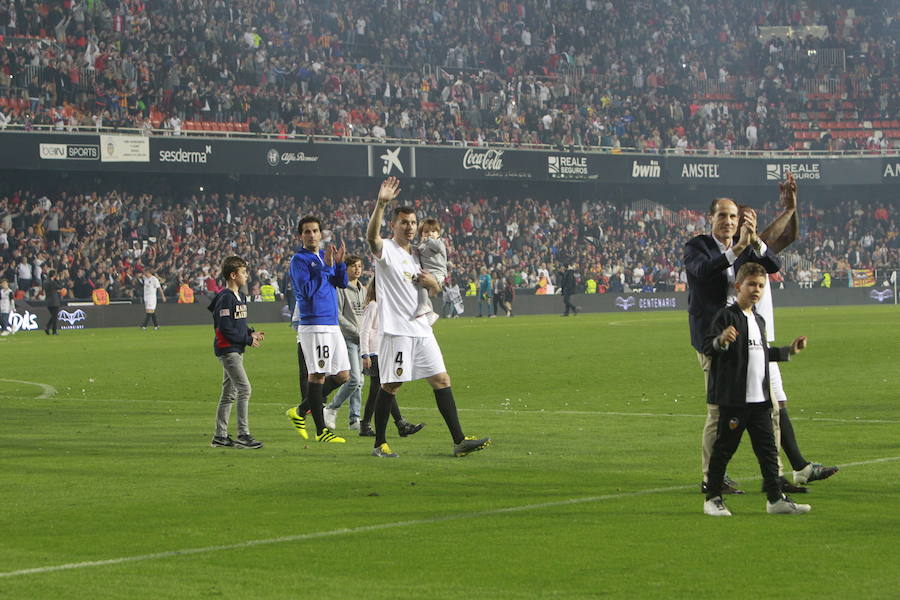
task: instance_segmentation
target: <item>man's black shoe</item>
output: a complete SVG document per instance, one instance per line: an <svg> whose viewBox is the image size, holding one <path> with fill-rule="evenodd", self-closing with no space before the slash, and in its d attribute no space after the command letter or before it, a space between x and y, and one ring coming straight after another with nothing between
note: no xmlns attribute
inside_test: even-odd
<svg viewBox="0 0 900 600"><path fill-rule="evenodd" d="M423 428L426 425L423 423L413 424L401 419L397 424L398 432L400 437L406 437L414 434Z"/></svg>
<svg viewBox="0 0 900 600"><path fill-rule="evenodd" d="M808 488L803 486L798 486L788 481L785 477L781 476L779 479L779 483L781 490L784 494L799 494L808 493ZM765 492L766 491L763 483L763 485L760 491Z"/></svg>
<svg viewBox="0 0 900 600"><path fill-rule="evenodd" d="M736 487L738 483L726 476L721 491L720 490L721 495L737 495L744 494L744 492ZM701 492L705 494L708 493L708 485L705 481L701 483Z"/></svg>

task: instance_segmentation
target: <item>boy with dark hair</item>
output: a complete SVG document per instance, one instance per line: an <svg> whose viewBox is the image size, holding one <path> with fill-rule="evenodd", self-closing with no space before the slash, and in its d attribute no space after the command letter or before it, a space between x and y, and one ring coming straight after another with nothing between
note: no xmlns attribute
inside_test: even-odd
<svg viewBox="0 0 900 600"><path fill-rule="evenodd" d="M758 263L745 263L737 272L735 286L737 294L735 303L718 311L703 340L703 352L711 358L707 402L718 406L717 436L713 445L709 466L708 489L703 513L712 516L732 516L721 497L727 464L737 449L744 430L748 431L762 473L768 501L766 509L769 514L801 514L810 511L810 505L797 504L783 494L778 475L777 452L771 415L772 405L770 399L768 361L786 361L806 347L806 336L797 337L790 346L769 348L766 341L764 320L753 308L760 300L768 280L766 269Z"/></svg>
<svg viewBox="0 0 900 600"><path fill-rule="evenodd" d="M348 381L339 388L334 398L324 409L325 426L332 430L336 429L336 419L339 408L349 399L349 430L359 430L359 424L363 383L360 349L360 324L365 304L366 289L359 280L363 269L362 257L351 255L344 259L347 271L348 283L346 288L338 288L337 293L339 327L345 341L350 365Z"/></svg>
<svg viewBox="0 0 900 600"><path fill-rule="evenodd" d="M231 256L224 259L220 275L227 287L215 296L208 308L212 312L215 332L214 351L223 368L222 390L218 404L215 433L210 444L214 447L260 448L264 445L251 436L248 423L248 405L251 392L251 387L243 365L243 353L246 346L259 347L264 338L264 332L257 332L247 325L247 300L239 290L248 283L247 263L239 256ZM228 425L232 404L237 401L238 427L238 438L234 440L228 436Z"/></svg>

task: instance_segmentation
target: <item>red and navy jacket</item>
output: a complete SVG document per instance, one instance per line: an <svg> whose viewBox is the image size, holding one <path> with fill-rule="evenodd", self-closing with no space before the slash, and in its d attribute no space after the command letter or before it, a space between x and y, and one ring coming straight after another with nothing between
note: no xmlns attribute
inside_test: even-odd
<svg viewBox="0 0 900 600"><path fill-rule="evenodd" d="M226 288L215 296L208 308L212 312L215 332L214 351L216 356L221 356L233 352L244 353L245 347L253 344L251 334L255 331L247 325L247 302L246 298Z"/></svg>

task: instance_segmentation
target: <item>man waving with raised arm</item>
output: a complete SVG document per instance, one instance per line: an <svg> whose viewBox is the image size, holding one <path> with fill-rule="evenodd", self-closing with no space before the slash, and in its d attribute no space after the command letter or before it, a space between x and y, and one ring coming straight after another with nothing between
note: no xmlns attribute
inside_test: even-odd
<svg viewBox="0 0 900 600"><path fill-rule="evenodd" d="M396 395L402 383L425 378L433 389L437 406L451 433L454 455L463 456L482 449L491 443L490 438L466 437L461 428L449 376L445 368L441 351L427 320L414 318L418 302L418 287L426 288L433 296L440 288L434 276L422 269L411 243L417 233L417 219L414 207L402 206L393 209L390 224L393 237L386 239L381 238L380 231L385 211L400 194L399 179L390 177L381 184L376 204L367 227L367 241L375 259L376 288L379 315L383 331L380 353L381 387L376 398L375 413L376 436L372 456L387 458L398 457L387 444L386 432L391 406L396 400Z"/></svg>

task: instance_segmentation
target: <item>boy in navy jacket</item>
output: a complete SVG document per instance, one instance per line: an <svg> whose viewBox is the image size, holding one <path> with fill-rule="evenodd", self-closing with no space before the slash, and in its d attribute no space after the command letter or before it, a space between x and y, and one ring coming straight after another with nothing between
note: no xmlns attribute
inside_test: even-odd
<svg viewBox="0 0 900 600"><path fill-rule="evenodd" d="M241 257L231 256L224 260L220 277L226 281L226 288L215 296L208 308L212 312L215 332L214 351L223 368L224 373L217 413L215 433L211 443L212 447L260 448L264 445L251 436L248 424L248 405L251 392L251 387L243 365L243 352L247 346L259 347L264 338L264 332L257 332L247 325L247 300L239 290L246 285L248 279L247 264ZM237 401L238 425L238 437L234 440L228 436L228 424L232 406Z"/></svg>
<svg viewBox="0 0 900 600"><path fill-rule="evenodd" d="M736 303L718 311L703 340L703 352L711 358L707 402L719 406L719 418L708 471L708 489L703 513L712 516L732 516L721 496L727 464L737 449L744 430L748 431L762 472L767 499L767 512L771 514L801 514L810 511L810 505L795 503L782 493L778 477L777 453L771 416L768 365L769 361L785 361L806 347L806 336L797 337L790 346L771 348L767 346L764 319L754 310L768 282L767 270L757 263L745 263L738 271L735 284L737 294Z"/></svg>

